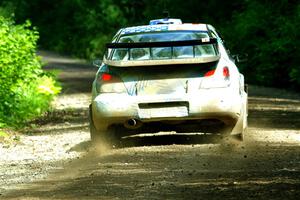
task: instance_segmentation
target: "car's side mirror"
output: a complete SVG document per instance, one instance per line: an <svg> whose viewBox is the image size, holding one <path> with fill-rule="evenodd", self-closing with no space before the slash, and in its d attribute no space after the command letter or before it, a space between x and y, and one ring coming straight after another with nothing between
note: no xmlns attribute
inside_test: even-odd
<svg viewBox="0 0 300 200"><path fill-rule="evenodd" d="M239 55L241 54L235 54L237 55L232 55L233 60L237 63L243 63L248 61L248 54L243 54Z"/></svg>
<svg viewBox="0 0 300 200"><path fill-rule="evenodd" d="M93 61L92 64L97 67L100 67L102 63L102 60L98 59L97 59Z"/></svg>

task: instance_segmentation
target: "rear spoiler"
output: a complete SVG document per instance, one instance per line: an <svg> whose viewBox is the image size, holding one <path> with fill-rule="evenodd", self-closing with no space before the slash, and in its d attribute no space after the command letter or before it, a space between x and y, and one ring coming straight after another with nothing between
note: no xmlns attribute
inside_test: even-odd
<svg viewBox="0 0 300 200"><path fill-rule="evenodd" d="M212 62L216 61L220 59L219 53L217 52L218 55L214 56L198 57L195 56L195 46L200 45L213 44L217 44L217 38L203 38L200 40L195 40L177 41L155 42L149 42L127 43L107 43L106 46L110 53L106 56L104 58L103 62L108 65L120 67L143 66L163 65L184 64L188 64L205 63ZM181 47L184 46L193 46L193 58L184 58L158 59L136 60L130 60L130 57L126 60L111 60L111 53L116 49L127 49L130 55L130 50L134 48L149 48L150 53L152 56L152 48L171 47L171 53L173 58L173 52L174 47Z"/></svg>
<svg viewBox="0 0 300 200"><path fill-rule="evenodd" d="M170 47L189 46L203 45L210 44L215 44L217 43L217 39L215 38L204 38L200 40L193 40L179 41L175 41L157 42L147 42L129 43L108 43L106 44L106 48L111 49L126 48L130 49L131 48L144 48L163 47Z"/></svg>

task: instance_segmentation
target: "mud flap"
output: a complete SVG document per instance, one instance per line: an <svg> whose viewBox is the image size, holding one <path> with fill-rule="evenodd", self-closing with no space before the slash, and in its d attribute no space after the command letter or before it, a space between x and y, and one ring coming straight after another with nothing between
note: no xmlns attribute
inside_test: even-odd
<svg viewBox="0 0 300 200"><path fill-rule="evenodd" d="M247 127L247 123L248 111L247 112L248 106L247 97L248 97L247 93L244 93L243 100L243 108L240 116L236 124L230 134L230 136L238 139L239 140L243 140L244 135L243 135Z"/></svg>
<svg viewBox="0 0 300 200"><path fill-rule="evenodd" d="M101 139L101 133L98 131L97 130L94 125L94 123L92 117L92 107L90 103L89 108L89 120L90 136L91 140L93 144L94 144L98 143Z"/></svg>

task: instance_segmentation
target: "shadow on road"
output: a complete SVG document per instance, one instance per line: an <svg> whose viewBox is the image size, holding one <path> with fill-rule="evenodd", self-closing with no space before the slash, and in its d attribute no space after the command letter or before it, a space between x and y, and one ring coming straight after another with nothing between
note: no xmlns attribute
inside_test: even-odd
<svg viewBox="0 0 300 200"><path fill-rule="evenodd" d="M43 55L43 58L46 63L45 70L53 70L58 71L58 80L62 86L62 92L63 94L86 93L90 93L91 91L92 82L95 76L95 74L98 69L85 61L61 57L57 55L49 55L49 52L41 52L41 55Z"/></svg>
<svg viewBox="0 0 300 200"><path fill-rule="evenodd" d="M219 135L206 135L202 134L202 135L197 134L181 135L174 134L170 135L162 135L140 136L133 137L122 139L121 146L122 147L129 147L148 146L169 145L178 144L176 145L181 145L202 144L215 144L219 142L220 142L222 137Z"/></svg>
<svg viewBox="0 0 300 200"><path fill-rule="evenodd" d="M300 130L300 111L298 112L292 111L272 110L255 110L249 109L249 117L248 119L249 127L272 129L293 130Z"/></svg>

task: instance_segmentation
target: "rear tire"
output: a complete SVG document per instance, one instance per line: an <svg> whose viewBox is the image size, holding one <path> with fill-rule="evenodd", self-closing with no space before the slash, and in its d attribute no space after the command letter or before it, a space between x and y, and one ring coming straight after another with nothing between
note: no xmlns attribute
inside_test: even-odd
<svg viewBox="0 0 300 200"><path fill-rule="evenodd" d="M92 145L96 147L100 145L104 145L108 144L108 140L106 131L101 131L97 130L94 124L92 116L92 108L90 104L89 109L89 120L90 136L92 144Z"/></svg>
<svg viewBox="0 0 300 200"><path fill-rule="evenodd" d="M104 138L104 137L103 133L102 133L96 129L93 122L91 118L90 118L89 122L90 134L91 141L93 145L99 144L99 143L103 142Z"/></svg>
<svg viewBox="0 0 300 200"><path fill-rule="evenodd" d="M109 129L105 131L101 131L97 130L95 126L93 121L92 116L91 105L90 108L89 119L90 135L91 141L93 146L98 147L96 146L101 145L106 146L114 148L120 146L121 138L121 130L118 126L114 127L114 126L107 128Z"/></svg>

